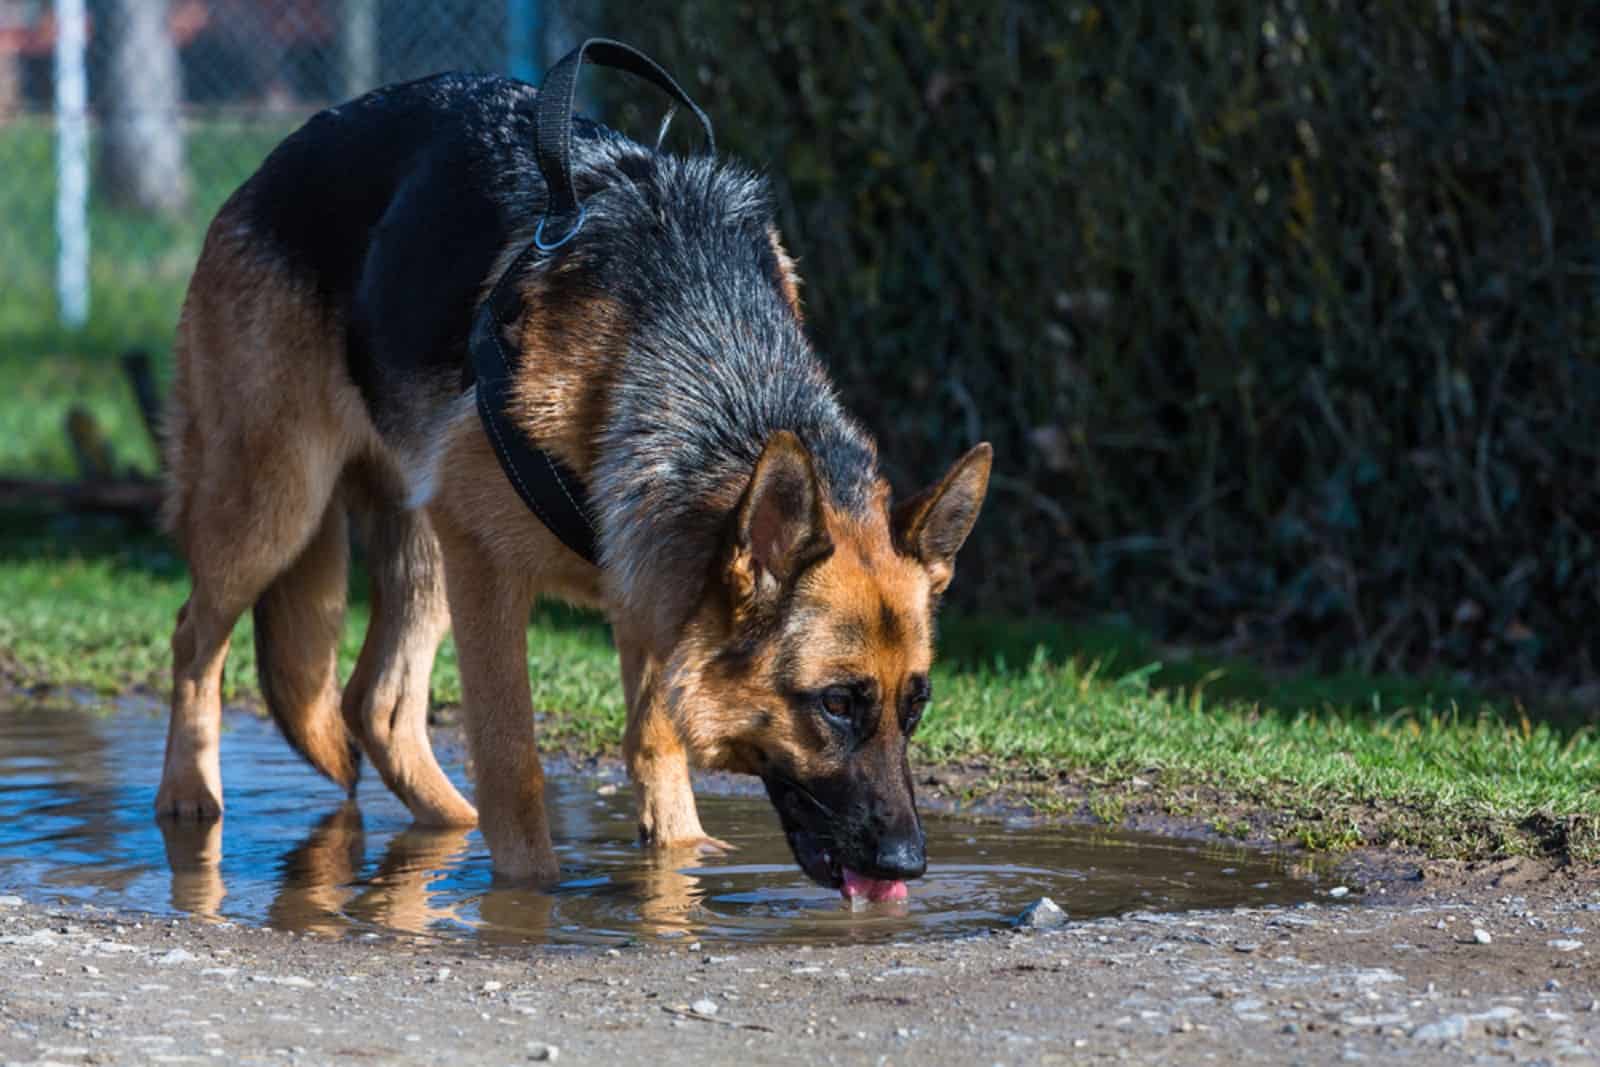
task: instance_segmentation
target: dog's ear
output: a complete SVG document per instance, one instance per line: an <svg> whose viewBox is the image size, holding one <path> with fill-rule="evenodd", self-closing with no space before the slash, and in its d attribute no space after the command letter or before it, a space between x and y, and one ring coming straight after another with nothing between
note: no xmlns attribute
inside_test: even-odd
<svg viewBox="0 0 1600 1067"><path fill-rule="evenodd" d="M993 450L989 443L980 443L960 458L939 482L895 507L892 518L895 540L901 552L922 562L929 572L933 594L942 593L952 580L954 557L972 530L985 497L992 464Z"/></svg>
<svg viewBox="0 0 1600 1067"><path fill-rule="evenodd" d="M811 456L796 434L781 430L770 437L756 465L738 509L734 549L728 571L737 606L744 609L771 601L796 574L830 547L824 526L821 495Z"/></svg>

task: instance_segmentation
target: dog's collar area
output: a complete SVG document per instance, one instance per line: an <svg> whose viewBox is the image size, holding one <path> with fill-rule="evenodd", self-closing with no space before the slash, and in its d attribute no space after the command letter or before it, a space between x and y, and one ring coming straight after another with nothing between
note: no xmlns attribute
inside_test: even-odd
<svg viewBox="0 0 1600 1067"><path fill-rule="evenodd" d="M714 152L714 135L709 118L658 64L633 48L604 38L590 38L549 69L535 103L536 157L546 190L546 208L532 239L505 270L475 314L469 339L470 373L475 380L479 415L504 473L524 503L567 548L591 564L598 563L595 527L590 519L585 485L572 471L534 441L507 416L507 404L517 370L516 354L507 352L502 333L521 313L521 299L516 283L535 257L556 251L578 235L588 215L577 198L571 163L572 119L578 73L584 61L623 70L651 82L696 115L705 132L708 151Z"/></svg>
<svg viewBox="0 0 1600 1067"><path fill-rule="evenodd" d="M507 408L514 379L513 364L501 337L506 320L499 312L502 303L492 297L476 313L469 341L469 356L476 381L478 414L504 473L523 502L566 547L592 565L598 562L596 532L588 516L587 491L581 480L558 459L536 445L508 416Z"/></svg>

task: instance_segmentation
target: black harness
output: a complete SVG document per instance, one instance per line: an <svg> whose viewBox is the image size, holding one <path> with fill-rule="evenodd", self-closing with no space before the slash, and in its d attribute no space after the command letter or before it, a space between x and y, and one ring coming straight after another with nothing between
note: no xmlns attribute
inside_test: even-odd
<svg viewBox="0 0 1600 1067"><path fill-rule="evenodd" d="M516 282L527 265L572 240L582 228L586 216L574 188L571 161L572 118L578 73L584 61L623 70L655 84L692 112L706 133L708 153L715 150L711 120L658 64L631 47L603 38L591 38L550 68L535 101L536 159L547 190L546 211L537 226L533 241L517 255L475 313L469 339L470 369L477 386L477 410L503 471L525 504L566 547L589 563L597 563L596 533L583 483L570 469L535 443L507 414L507 404L518 369L519 352L506 349L502 331L517 320L523 307Z"/></svg>

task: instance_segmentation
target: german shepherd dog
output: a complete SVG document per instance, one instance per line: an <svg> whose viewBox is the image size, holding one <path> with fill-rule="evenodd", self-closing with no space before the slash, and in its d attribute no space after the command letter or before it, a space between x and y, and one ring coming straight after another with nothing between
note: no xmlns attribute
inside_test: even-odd
<svg viewBox="0 0 1600 1067"><path fill-rule="evenodd" d="M221 674L235 620L253 608L261 692L287 740L322 774L353 791L363 753L421 825L482 827L497 876L546 884L558 879L535 740L525 642L531 606L544 595L600 609L612 623L627 707L624 759L635 787L640 840L652 847L724 847L703 830L691 790L690 765L760 776L803 873L850 896L896 899L927 864L906 749L928 702L935 609L986 493L992 450L974 446L932 488L893 504L870 437L843 409L803 330L796 268L781 243L766 181L715 156L667 154L580 119L572 125L572 177L585 202L582 231L549 254L521 259L548 197L534 154L534 87L505 78L449 74L385 88L316 115L278 146L212 221L181 312L166 457L171 480L166 520L190 567L193 587L173 632L174 688L158 815L209 820L223 811L219 748ZM518 498L475 410L466 349L476 308L512 262L522 313L500 335L519 360L507 417L588 487L598 562L573 552ZM442 774L425 730L430 675L438 643L454 627L477 809ZM336 672L352 529L364 545L371 575L371 624L342 694Z"/></svg>

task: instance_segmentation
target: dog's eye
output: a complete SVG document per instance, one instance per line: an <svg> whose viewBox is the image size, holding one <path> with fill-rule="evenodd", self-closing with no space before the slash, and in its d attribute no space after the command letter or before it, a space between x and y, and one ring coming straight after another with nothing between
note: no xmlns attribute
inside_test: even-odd
<svg viewBox="0 0 1600 1067"><path fill-rule="evenodd" d="M903 729L903 733L909 736L915 731L930 700L929 695L923 694L912 697L908 702Z"/></svg>
<svg viewBox="0 0 1600 1067"><path fill-rule="evenodd" d="M821 706L824 713L839 725L854 726L854 695L849 689L842 687L831 687L823 692L821 699Z"/></svg>
<svg viewBox="0 0 1600 1067"><path fill-rule="evenodd" d="M908 737L915 731L931 698L931 687L924 676L914 676L909 690L904 698L902 717L902 732Z"/></svg>

